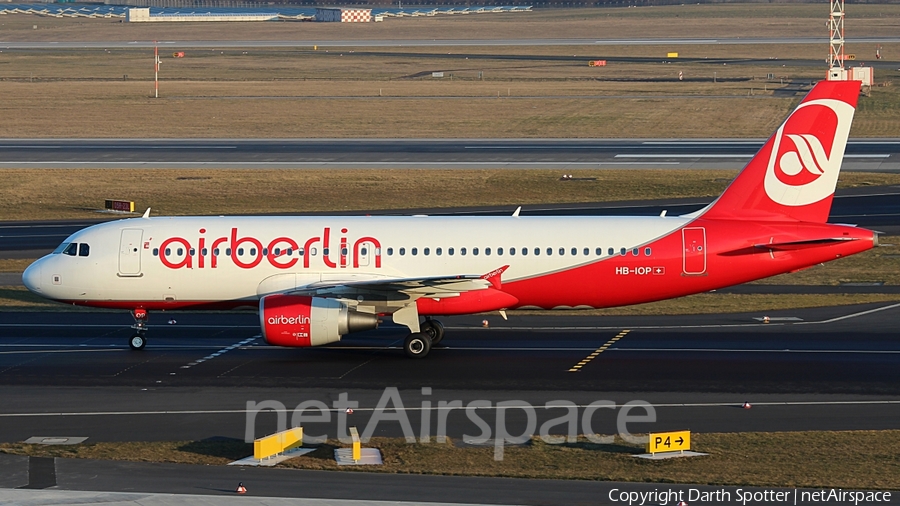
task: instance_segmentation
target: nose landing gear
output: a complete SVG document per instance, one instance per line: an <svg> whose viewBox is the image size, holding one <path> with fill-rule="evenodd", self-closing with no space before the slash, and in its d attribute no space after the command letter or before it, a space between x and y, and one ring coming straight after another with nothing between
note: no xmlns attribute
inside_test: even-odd
<svg viewBox="0 0 900 506"><path fill-rule="evenodd" d="M137 308L132 311L132 313L135 323L131 328L135 330L129 340L129 345L132 350L140 350L144 349L146 342L145 334L147 330L147 324L149 316L146 310L142 308Z"/></svg>

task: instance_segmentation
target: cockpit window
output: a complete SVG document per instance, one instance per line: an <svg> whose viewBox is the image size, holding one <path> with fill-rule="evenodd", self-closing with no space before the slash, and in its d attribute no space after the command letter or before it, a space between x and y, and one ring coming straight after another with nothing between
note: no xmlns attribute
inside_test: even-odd
<svg viewBox="0 0 900 506"><path fill-rule="evenodd" d="M51 254L60 254L64 251L69 247L71 243L66 243L64 242L59 245Z"/></svg>
<svg viewBox="0 0 900 506"><path fill-rule="evenodd" d="M90 248L89 244L85 243L81 243L79 246L79 256L84 257L85 257L89 256L90 252Z"/></svg>
<svg viewBox="0 0 900 506"><path fill-rule="evenodd" d="M63 250L63 254L65 254L71 256L76 256L77 254L78 244L76 243L71 243Z"/></svg>

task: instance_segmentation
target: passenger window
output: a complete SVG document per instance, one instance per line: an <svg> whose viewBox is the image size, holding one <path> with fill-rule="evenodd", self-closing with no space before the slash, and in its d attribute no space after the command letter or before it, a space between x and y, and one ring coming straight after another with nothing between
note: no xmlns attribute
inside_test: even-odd
<svg viewBox="0 0 900 506"><path fill-rule="evenodd" d="M153 251L153 256L158 256L159 252L159 250L158 248L154 248Z"/></svg>
<svg viewBox="0 0 900 506"><path fill-rule="evenodd" d="M76 256L77 254L77 247L78 247L77 243L70 243L67 248L62 252L65 254L71 256Z"/></svg>
<svg viewBox="0 0 900 506"><path fill-rule="evenodd" d="M602 255L602 248L599 247L595 249L595 255L600 256Z"/></svg>
<svg viewBox="0 0 900 506"><path fill-rule="evenodd" d="M292 256L293 255L293 251L292 248L288 248L287 250L287 254L288 256Z"/></svg>
<svg viewBox="0 0 900 506"><path fill-rule="evenodd" d="M476 255L476 257L479 253L479 248L475 247L477 248L473 248L473 255Z"/></svg>
<svg viewBox="0 0 900 506"><path fill-rule="evenodd" d="M190 248L189 253L190 256L194 256L195 254L195 250L194 248Z"/></svg>
<svg viewBox="0 0 900 506"><path fill-rule="evenodd" d="M166 248L165 250L165 254L166 256L170 256L171 254L171 250L170 248Z"/></svg>
<svg viewBox="0 0 900 506"><path fill-rule="evenodd" d="M489 256L490 254L491 256L491 248L485 248L485 255Z"/></svg>
<svg viewBox="0 0 900 506"><path fill-rule="evenodd" d="M560 256L564 256L565 254L565 248L560 247L559 250L559 254Z"/></svg>
<svg viewBox="0 0 900 506"><path fill-rule="evenodd" d="M239 256L243 256L244 254L244 249L242 248L238 248L237 251L237 255Z"/></svg>
<svg viewBox="0 0 900 506"><path fill-rule="evenodd" d="M442 248L438 247L437 249L436 247L436 255L440 256L441 254L442 256Z"/></svg>
<svg viewBox="0 0 900 506"><path fill-rule="evenodd" d="M414 256L416 256L418 252L418 249L415 247L411 249L411 254Z"/></svg>
<svg viewBox="0 0 900 506"><path fill-rule="evenodd" d="M514 248L510 248L509 251L510 255L513 256L516 254L516 248L512 247Z"/></svg>
<svg viewBox="0 0 900 506"><path fill-rule="evenodd" d="M452 256L454 255L454 247L453 249L452 247L448 249L448 254Z"/></svg>
<svg viewBox="0 0 900 506"><path fill-rule="evenodd" d="M405 254L405 248L401 247L399 250L399 254L400 256L404 256Z"/></svg>
<svg viewBox="0 0 900 506"><path fill-rule="evenodd" d="M252 256L256 256L257 251L256 248L251 248L250 251L250 255Z"/></svg>
<svg viewBox="0 0 900 506"><path fill-rule="evenodd" d="M541 255L540 254L540 248L534 248L534 252L535 256Z"/></svg>
<svg viewBox="0 0 900 506"><path fill-rule="evenodd" d="M644 251L645 252L645 256L651 256L651 249L650 247L646 247Z"/></svg>
<svg viewBox="0 0 900 506"><path fill-rule="evenodd" d="M232 254L232 249L230 248L226 248L225 252L226 256L231 256ZM168 252L167 253L168 255Z"/></svg>
<svg viewBox="0 0 900 506"><path fill-rule="evenodd" d="M634 248L632 251L633 256L639 256L640 251L639 248Z"/></svg>
<svg viewBox="0 0 900 506"><path fill-rule="evenodd" d="M570 251L572 256L577 256L577 248L571 248L571 250Z"/></svg>
<svg viewBox="0 0 900 506"><path fill-rule="evenodd" d="M219 248L215 248L214 250L213 248L213 254L214 256L218 256L220 255L220 251Z"/></svg>
<svg viewBox="0 0 900 506"><path fill-rule="evenodd" d="M176 251L177 256L182 256L184 253L184 249L182 248L178 248Z"/></svg>
<svg viewBox="0 0 900 506"><path fill-rule="evenodd" d="M460 249L460 254L463 256L467 255L466 254L466 248L464 247Z"/></svg>
<svg viewBox="0 0 900 506"><path fill-rule="evenodd" d="M89 244L85 243L81 243L79 247L79 256L84 257L85 257L89 256L90 252L90 248Z"/></svg>
<svg viewBox="0 0 900 506"><path fill-rule="evenodd" d="M523 247L522 250L522 254L523 256L527 256L528 252L528 249Z"/></svg>
<svg viewBox="0 0 900 506"><path fill-rule="evenodd" d="M201 255L203 256L207 256L208 252L208 250L207 248L203 248L201 251Z"/></svg>
<svg viewBox="0 0 900 506"><path fill-rule="evenodd" d="M394 248L391 247L387 248L387 254L388 256L392 256L393 254L393 249Z"/></svg>
<svg viewBox="0 0 900 506"><path fill-rule="evenodd" d="M551 256L553 251L551 247L550 249L549 246L546 250L546 254L549 256Z"/></svg>
<svg viewBox="0 0 900 506"><path fill-rule="evenodd" d="M430 248L427 247L423 249L424 256L425 255L427 256L430 255Z"/></svg>
<svg viewBox="0 0 900 506"><path fill-rule="evenodd" d="M627 254L627 249L623 247L623 248L620 249L620 253L623 257L624 256Z"/></svg>
<svg viewBox="0 0 900 506"><path fill-rule="evenodd" d="M361 250L361 255L367 255L367 248L363 247ZM347 256L347 249L345 248L346 249L342 249L343 255Z"/></svg>
<svg viewBox="0 0 900 506"><path fill-rule="evenodd" d="M614 255L615 251L614 248L609 248L608 251L608 255Z"/></svg>
<svg viewBox="0 0 900 506"><path fill-rule="evenodd" d="M375 250L375 255L379 256L381 255L381 251L380 247L376 247Z"/></svg>
<svg viewBox="0 0 900 506"><path fill-rule="evenodd" d="M281 252L280 248L275 248L273 251L273 255L278 256L279 256Z"/></svg>
<svg viewBox="0 0 900 506"><path fill-rule="evenodd" d="M268 248L263 248L262 251L262 256L267 256L268 254ZM251 254L254 255L256 254L255 249L251 249Z"/></svg>
<svg viewBox="0 0 900 506"><path fill-rule="evenodd" d="M503 248L501 247L500 246L497 250L497 254L500 256L504 255L503 254Z"/></svg>
<svg viewBox="0 0 900 506"><path fill-rule="evenodd" d="M313 248L315 247L311 248L310 248L309 252L311 256L316 256L317 254L317 248Z"/></svg>
<svg viewBox="0 0 900 506"><path fill-rule="evenodd" d="M341 251L341 255L343 256L347 256L348 254L348 249L346 248L342 248ZM363 254L365 254L364 251Z"/></svg>

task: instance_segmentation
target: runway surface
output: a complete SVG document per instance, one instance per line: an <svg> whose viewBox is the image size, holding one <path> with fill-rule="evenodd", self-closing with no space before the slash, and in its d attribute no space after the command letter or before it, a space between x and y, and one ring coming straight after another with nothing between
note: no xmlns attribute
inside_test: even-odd
<svg viewBox="0 0 900 506"><path fill-rule="evenodd" d="M365 168L536 168L548 169L611 168L741 168L762 146L764 139L706 139L688 140L666 139L655 140L637 139L610 140L606 139L504 139L410 140L364 139L207 139L185 140L159 139L1 139L0 144L0 167L91 168L307 168L316 169ZM843 169L849 171L900 171L900 139L853 139L848 143Z"/></svg>
<svg viewBox="0 0 900 506"><path fill-rule="evenodd" d="M363 428L387 387L396 387L417 433L425 399L436 409L439 401L515 401L537 407L538 424L560 413L543 407L547 401L563 399L584 407L594 401L614 401L618 407L638 399L653 404L657 422L633 424L632 432L686 428L702 432L870 429L900 428L900 350L896 325L900 304L885 304L770 312L771 324L761 323L761 314L649 317L518 316L507 322L489 315L490 328L481 327L481 317L443 318L449 330L444 342L425 360L408 360L400 348L406 330L388 323L375 331L350 335L337 345L308 349L286 349L267 346L260 338L256 314L158 313L152 316L147 348L141 353L127 349L130 316L119 313L0 313L0 436L5 441L20 441L35 435L87 436L94 440L188 440L218 436L244 439L247 432L247 402L276 401L289 413L302 401L316 399L335 409L331 423L305 423L309 434L336 435L338 419L346 414L334 404L342 391L358 403L351 421ZM462 409L448 415L447 434L455 438L480 433ZM595 414L593 431L614 434L616 409ZM277 418L270 412L257 416L256 437L274 431ZM575 373L572 367L626 330L625 335ZM381 422L374 435L402 436L399 423ZM524 410L509 411L509 426L525 425ZM484 408L484 419L493 426L493 408ZM745 400L754 404L753 410L738 409Z"/></svg>
<svg viewBox="0 0 900 506"><path fill-rule="evenodd" d="M407 47L462 46L594 46L625 45L709 45L730 44L748 45L795 44L828 44L828 38L822 37L743 38L699 38L617 39L585 39L565 38L543 39L410 39L360 40L230 41L225 40L159 41L159 46L167 49L171 47L188 48L221 48L302 47L309 48L313 46L326 47ZM9 41L0 41L0 48L13 49L147 48L152 48L156 44L152 41L35 41L31 42ZM884 37L855 37L846 41L850 43L889 43L900 42L900 37L882 36Z"/></svg>
<svg viewBox="0 0 900 506"><path fill-rule="evenodd" d="M865 187L837 190L830 218L831 223L850 223L892 234L900 234L900 186ZM23 222L0 222L0 258L36 258L51 251L67 237L78 230L100 222L119 218L119 216L104 215L96 220L74 220ZM684 198L659 201L631 201L596 203L525 205L521 212L521 216L538 215L627 215L650 216L658 215L665 209L669 215L686 214L697 210L712 202L711 198ZM332 213L337 215L384 214L473 215L504 215L513 213L515 206L439 209L412 209L399 212L395 210L375 210Z"/></svg>

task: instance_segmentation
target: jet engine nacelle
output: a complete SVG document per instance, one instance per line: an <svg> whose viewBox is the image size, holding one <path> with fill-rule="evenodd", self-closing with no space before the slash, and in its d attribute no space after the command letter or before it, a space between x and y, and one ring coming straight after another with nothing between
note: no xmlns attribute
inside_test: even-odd
<svg viewBox="0 0 900 506"><path fill-rule="evenodd" d="M338 300L305 296L275 294L266 296L260 299L260 318L263 337L268 344L280 346L299 347L317 346L339 341L343 335L353 332L374 329L378 323L376 315L357 312Z"/></svg>

